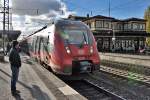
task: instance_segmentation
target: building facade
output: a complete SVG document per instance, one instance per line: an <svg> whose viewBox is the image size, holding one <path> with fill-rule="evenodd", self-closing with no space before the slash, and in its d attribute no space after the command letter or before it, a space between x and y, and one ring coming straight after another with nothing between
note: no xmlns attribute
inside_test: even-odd
<svg viewBox="0 0 150 100"><path fill-rule="evenodd" d="M81 19L78 15L78 17L71 17L71 19L83 21L83 22L87 24L93 33L95 38L97 42L97 47L99 51L119 52L138 52L140 48L141 49L145 47L146 36L147 38L149 35L150 34L146 33L146 20L137 18L130 18L122 20L115 19L115 18L98 15L96 16L91 17L87 17L83 18L82 16L82 20L80 20ZM80 19L78 19L79 17Z"/></svg>

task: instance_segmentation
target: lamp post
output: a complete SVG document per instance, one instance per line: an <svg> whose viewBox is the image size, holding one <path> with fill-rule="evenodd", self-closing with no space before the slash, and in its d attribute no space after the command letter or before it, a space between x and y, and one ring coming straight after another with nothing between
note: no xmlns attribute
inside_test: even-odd
<svg viewBox="0 0 150 100"><path fill-rule="evenodd" d="M109 1L109 18L110 16L110 8L111 10L110 5L110 0Z"/></svg>

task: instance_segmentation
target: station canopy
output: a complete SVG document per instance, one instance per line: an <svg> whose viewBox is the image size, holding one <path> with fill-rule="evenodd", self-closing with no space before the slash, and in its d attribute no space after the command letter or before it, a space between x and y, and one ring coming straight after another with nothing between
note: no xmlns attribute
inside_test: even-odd
<svg viewBox="0 0 150 100"><path fill-rule="evenodd" d="M8 38L9 41L14 40L16 40L19 36L21 33L21 31L19 30L11 30L7 31L6 29L5 34ZM0 30L0 38L2 38L3 30Z"/></svg>

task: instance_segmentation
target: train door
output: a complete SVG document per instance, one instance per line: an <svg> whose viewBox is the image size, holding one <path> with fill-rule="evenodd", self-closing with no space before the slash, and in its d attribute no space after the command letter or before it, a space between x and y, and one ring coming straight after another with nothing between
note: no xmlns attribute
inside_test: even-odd
<svg viewBox="0 0 150 100"><path fill-rule="evenodd" d="M32 43L30 47L31 52L30 50L31 57L35 58L36 57L35 53L35 49L36 39L34 36L32 39Z"/></svg>
<svg viewBox="0 0 150 100"><path fill-rule="evenodd" d="M40 59L39 51L39 47L40 37L37 36L36 39L35 48L36 60L39 61Z"/></svg>
<svg viewBox="0 0 150 100"><path fill-rule="evenodd" d="M47 64L48 65L50 60L49 57L48 49L47 40L48 42L47 38L41 37L40 40L40 44L39 42L40 46L40 56L41 62Z"/></svg>
<svg viewBox="0 0 150 100"><path fill-rule="evenodd" d="M49 44L48 46L49 42L49 38L45 37L43 40L43 45L44 57L44 62L48 65L50 62L50 60L49 51L50 53L49 48Z"/></svg>
<svg viewBox="0 0 150 100"><path fill-rule="evenodd" d="M44 63L44 51L43 48L44 50L43 43L43 38L41 37L40 36L39 47L40 59L41 63Z"/></svg>

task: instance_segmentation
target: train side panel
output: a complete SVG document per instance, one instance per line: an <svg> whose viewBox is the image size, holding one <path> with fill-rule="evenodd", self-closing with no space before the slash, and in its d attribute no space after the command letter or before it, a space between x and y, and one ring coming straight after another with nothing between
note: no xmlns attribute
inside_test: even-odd
<svg viewBox="0 0 150 100"><path fill-rule="evenodd" d="M93 72L91 71L99 70L100 64L100 60L97 49L95 40L93 35L90 31L85 24L83 24L80 22L71 21L67 21L67 24L64 24L63 24L59 26L63 29L57 29L56 27L57 25L55 24L47 28L28 38L30 49L29 47L30 55L42 64L45 64L51 68L55 73L65 75L70 75L78 73ZM74 25L74 23L77 24L79 23L81 26L82 27ZM64 36L66 37L66 36L70 38L64 38ZM65 25L68 27L66 29Z"/></svg>

